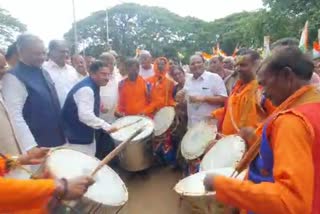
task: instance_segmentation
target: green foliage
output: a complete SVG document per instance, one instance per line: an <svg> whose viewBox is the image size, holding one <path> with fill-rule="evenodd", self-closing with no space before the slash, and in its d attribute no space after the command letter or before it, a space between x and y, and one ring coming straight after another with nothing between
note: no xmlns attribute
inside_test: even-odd
<svg viewBox="0 0 320 214"><path fill-rule="evenodd" d="M26 26L20 22L20 21L13 17L5 10L0 8L0 46L5 47L15 41L17 34L22 32L26 30Z"/></svg>
<svg viewBox="0 0 320 214"><path fill-rule="evenodd" d="M212 54L212 47L219 42L222 49L229 54L232 54L237 44L243 47L247 47L258 48L263 46L263 37L267 35L271 36L272 41L285 37L294 37L299 38L302 29L307 18L309 19L311 28L311 39L315 39L316 35L316 30L320 25L320 12L318 0L263 0L266 8L251 12L244 12L233 14L222 19L219 19L212 22L207 22L191 17L181 17L163 8L143 6L131 3L127 3L116 6L108 10L109 22L109 34L112 41L112 48L122 55L129 56L134 56L136 48L145 49L150 50L153 56L166 56L170 58L178 58L178 53L185 55L184 60L186 63L190 55L197 51L204 51ZM87 47L85 50L86 54L97 56L102 52L107 50L106 35L106 11L98 11L77 23L80 40ZM64 35L66 39L73 43L73 28ZM287 5L291 7L284 7Z"/></svg>

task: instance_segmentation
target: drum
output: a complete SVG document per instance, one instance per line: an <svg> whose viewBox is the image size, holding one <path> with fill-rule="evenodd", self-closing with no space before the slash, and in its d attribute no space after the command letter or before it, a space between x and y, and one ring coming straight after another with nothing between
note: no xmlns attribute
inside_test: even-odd
<svg viewBox="0 0 320 214"><path fill-rule="evenodd" d="M20 168L16 168L16 169L9 171L9 173L8 173L3 177L8 178L20 179L24 180L29 179L31 178L31 174L25 170Z"/></svg>
<svg viewBox="0 0 320 214"><path fill-rule="evenodd" d="M112 126L118 127L122 127L129 124L129 126L123 128L118 131L111 134L111 136L114 140L116 145L128 139L128 137L141 127L146 126L144 131L133 139L125 148L119 155L120 166L126 170L132 172L140 171L144 170L148 168L152 165L153 161L152 142L152 136L154 129L154 124L152 120L146 117L138 116L127 116L119 119L114 122Z"/></svg>
<svg viewBox="0 0 320 214"><path fill-rule="evenodd" d="M214 197L216 192L207 192L203 184L203 181L207 173L213 173L230 177L234 170L234 168L229 168L223 168L207 171L199 172L190 176L185 178L177 183L174 189L180 196L183 202L189 203L192 207L192 213L207 214L220 214L224 213L224 205L216 201ZM241 173L237 178L243 180L245 176L245 173Z"/></svg>
<svg viewBox="0 0 320 214"><path fill-rule="evenodd" d="M115 213L124 206L128 199L128 193L125 185L117 174L109 167L106 164L94 177L95 182L88 190L82 199L74 203L74 209L82 213ZM70 179L80 176L86 175L90 175L99 164L99 160L97 159L76 151L68 149L56 149L51 152L46 160L45 167L54 177Z"/></svg>
<svg viewBox="0 0 320 214"><path fill-rule="evenodd" d="M181 143L181 152L183 157L187 160L194 160L202 156L209 145L216 137L217 131L217 126L212 124L209 124L205 122L200 122L190 129L187 132L184 136Z"/></svg>
<svg viewBox="0 0 320 214"><path fill-rule="evenodd" d="M173 124L175 120L175 111L173 107L163 107L156 113L153 119L154 119L155 128L154 126L155 131L154 133L155 137L158 137L166 133L166 132Z"/></svg>
<svg viewBox="0 0 320 214"><path fill-rule="evenodd" d="M206 153L201 162L200 167L200 171L205 171L210 170L227 167L235 167L238 162L240 161L244 154L246 149L246 144L244 140L240 137L236 135L231 135L221 139Z"/></svg>

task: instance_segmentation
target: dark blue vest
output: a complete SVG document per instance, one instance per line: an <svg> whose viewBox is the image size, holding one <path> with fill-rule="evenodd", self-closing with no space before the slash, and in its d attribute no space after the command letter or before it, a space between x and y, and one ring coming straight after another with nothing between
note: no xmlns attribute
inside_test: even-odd
<svg viewBox="0 0 320 214"><path fill-rule="evenodd" d="M69 93L67 97L64 105L62 111L64 128L66 136L70 144L81 144L83 145L92 143L94 138L94 129L81 122L78 115L78 108L75 102L74 98L74 94L80 89L84 87L89 87L93 90L94 94L94 113L98 118L100 107L100 87L95 84L93 80L89 77L87 77L73 87Z"/></svg>
<svg viewBox="0 0 320 214"><path fill-rule="evenodd" d="M263 128L261 143L259 155L255 158L255 160L251 163L249 168L248 179L257 184L261 183L262 182L269 182L273 183L274 182L273 171L273 167L274 159L272 150L270 145L269 142L267 134L267 128L269 123L266 123ZM250 210L249 214L254 214Z"/></svg>
<svg viewBox="0 0 320 214"><path fill-rule="evenodd" d="M23 116L38 145L42 147L54 147L63 145L65 143L65 139L62 128L61 111L56 91L53 83L48 73L43 69L26 65L20 61L9 73L17 77L26 87L28 94L26 101L23 108Z"/></svg>

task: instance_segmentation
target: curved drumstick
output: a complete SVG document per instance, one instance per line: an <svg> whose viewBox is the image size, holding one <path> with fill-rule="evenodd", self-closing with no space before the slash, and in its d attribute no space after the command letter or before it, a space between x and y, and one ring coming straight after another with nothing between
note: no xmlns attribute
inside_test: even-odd
<svg viewBox="0 0 320 214"><path fill-rule="evenodd" d="M128 139L124 141L119 145L103 159L99 164L94 170L91 174L92 177L105 165L110 161L124 149L126 145L130 142L137 136L145 130L143 129L147 126L145 125L134 132Z"/></svg>

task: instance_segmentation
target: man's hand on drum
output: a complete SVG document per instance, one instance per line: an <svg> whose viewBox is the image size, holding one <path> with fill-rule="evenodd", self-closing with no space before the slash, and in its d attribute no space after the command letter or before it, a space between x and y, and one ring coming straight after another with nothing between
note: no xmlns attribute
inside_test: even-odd
<svg viewBox="0 0 320 214"><path fill-rule="evenodd" d="M67 179L57 179L55 180L56 184L56 188L55 193L56 197L63 200L73 200L81 198L87 191L90 185L94 184L94 180L89 176L82 176L76 178L65 180Z"/></svg>
<svg viewBox="0 0 320 214"><path fill-rule="evenodd" d="M25 154L22 155L18 157L18 160L19 164L24 165L32 165L41 164L45 159L50 149L48 148L42 148L34 147Z"/></svg>
<svg viewBox="0 0 320 214"><path fill-rule="evenodd" d="M205 178L204 179L203 184L205 188L206 191L214 191L214 179L216 175L214 174L206 174Z"/></svg>
<svg viewBox="0 0 320 214"><path fill-rule="evenodd" d="M255 132L255 128L251 127L244 127L240 129L239 133L240 137L241 137L247 142L251 142L256 137Z"/></svg>
<svg viewBox="0 0 320 214"><path fill-rule="evenodd" d="M115 111L114 115L116 116L114 117L120 118L125 116L125 114L121 112Z"/></svg>
<svg viewBox="0 0 320 214"><path fill-rule="evenodd" d="M110 127L103 130L107 131L106 132L110 134L111 133L113 133L119 130L119 128L117 127Z"/></svg>

